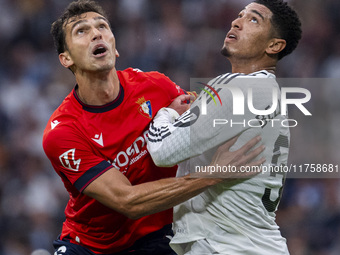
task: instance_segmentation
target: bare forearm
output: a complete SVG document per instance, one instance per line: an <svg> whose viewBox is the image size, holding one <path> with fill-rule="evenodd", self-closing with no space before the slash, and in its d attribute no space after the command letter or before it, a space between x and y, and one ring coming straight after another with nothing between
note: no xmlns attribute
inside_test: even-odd
<svg viewBox="0 0 340 255"><path fill-rule="evenodd" d="M85 188L83 193L97 200L108 207L121 213L130 218L137 218L171 208L176 205L183 202L200 193L209 187L218 183L232 181L236 178L249 178L256 174L252 172L244 173L238 171L234 172L227 172L222 175L214 175L215 179L209 178L193 178L187 176L176 178L171 178L148 182L133 186L127 178L116 169L112 168L100 176ZM222 165L226 166L230 164L235 166L252 165L260 166L264 162L264 158L251 162L249 162L255 158L264 150L264 146L260 146L254 150L250 151L260 140L260 137L255 137L237 151L230 152L229 149L235 142L237 138L231 140L218 148L213 159L212 165ZM208 174L210 178L214 176ZM216 178L225 178L224 180Z"/></svg>
<svg viewBox="0 0 340 255"><path fill-rule="evenodd" d="M194 179L187 176L187 177L165 179L154 182L138 185L133 187L134 191L129 200L132 206L138 210L138 212L148 214L167 209L187 200L205 190L205 189L222 181L222 179L216 179L202 178ZM236 142L237 138L236 137L218 148L211 164L213 166L218 165L226 166L231 165L236 166L253 165L259 166L266 160L263 158L253 161L264 149L264 146L260 146L255 149L250 151L261 139L260 137L255 137L238 150L233 152L229 152L230 147ZM220 173L214 174L214 178L224 178L222 182L232 182L236 179L241 178L250 178L257 174L254 172L241 172L237 171L235 172ZM205 173L206 177L212 177L211 173ZM198 176L203 177L201 172Z"/></svg>
<svg viewBox="0 0 340 255"><path fill-rule="evenodd" d="M164 179L157 181L134 186L133 185L128 199L129 211L134 211L137 218L140 217L151 214L171 208L176 205L185 201L200 193L209 187L222 181L218 179L191 178L189 177L181 177L179 178L174 178Z"/></svg>
<svg viewBox="0 0 340 255"><path fill-rule="evenodd" d="M85 194L92 197L108 207L121 213L130 218L135 219L171 208L176 205L187 200L192 197L200 193L205 189L221 181L220 179L209 179L184 177L174 178L169 178L140 184L133 186L118 170L111 170L99 177L87 187L84 191Z"/></svg>

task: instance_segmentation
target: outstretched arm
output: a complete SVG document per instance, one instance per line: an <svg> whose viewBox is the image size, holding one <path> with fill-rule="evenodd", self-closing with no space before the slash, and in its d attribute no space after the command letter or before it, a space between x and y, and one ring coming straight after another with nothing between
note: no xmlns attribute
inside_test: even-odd
<svg viewBox="0 0 340 255"><path fill-rule="evenodd" d="M226 125L219 125L213 126L215 119L220 119L222 115L225 118L230 119L232 103L227 94L224 97L226 102L220 107L210 106L209 104L214 104L212 100L208 102L208 108L214 109L208 114L203 114L201 107L201 98L199 98L192 104L190 109L182 113L187 105L183 104L183 97L181 96L176 99L166 108L161 109L154 118L149 128L148 143L148 149L156 165L166 167L172 166L190 158L197 156L233 138L249 128L244 125L234 125L230 127ZM235 121L241 123L235 116L232 117Z"/></svg>
<svg viewBox="0 0 340 255"><path fill-rule="evenodd" d="M211 178L214 175L209 175L210 178L192 178L190 175L182 177L162 179L137 185L132 185L124 175L116 169L112 168L92 182L85 189L83 193L97 200L108 207L121 213L130 218L134 219L168 209L197 195L209 187L223 181L226 182L233 181L237 178L251 178L256 173L250 173L228 172L218 178ZM257 136L237 151L231 152L228 149L235 143L236 139L229 142L218 150L212 164L225 165L231 164L238 168L244 165L256 164L258 165L263 163L263 159L257 161L252 163L249 163L262 152L263 148L261 146L254 150L250 151L261 139Z"/></svg>

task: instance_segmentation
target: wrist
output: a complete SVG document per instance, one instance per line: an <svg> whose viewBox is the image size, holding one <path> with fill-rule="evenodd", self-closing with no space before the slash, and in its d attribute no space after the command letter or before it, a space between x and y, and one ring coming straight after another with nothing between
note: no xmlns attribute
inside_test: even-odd
<svg viewBox="0 0 340 255"><path fill-rule="evenodd" d="M175 122L176 119L180 117L179 113L175 110L171 108L162 108L163 110L168 112L169 114L169 118L170 116L171 123Z"/></svg>

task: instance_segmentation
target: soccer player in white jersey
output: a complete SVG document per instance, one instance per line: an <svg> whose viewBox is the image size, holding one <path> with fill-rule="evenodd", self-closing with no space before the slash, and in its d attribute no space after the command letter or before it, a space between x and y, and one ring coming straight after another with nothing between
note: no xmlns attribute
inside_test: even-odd
<svg viewBox="0 0 340 255"><path fill-rule="evenodd" d="M266 147L263 155L267 161L262 165L268 169L287 164L290 138L286 113L281 113L279 101L280 92L275 77L276 63L295 49L301 37L301 24L295 11L281 0L257 0L245 7L233 22L223 44L222 53L232 63L232 72L218 76L207 84L213 88L208 90L213 96L221 98L221 106L214 104L213 100L207 100L206 92L202 92L196 101L191 105L191 109L180 116L173 109L183 108L180 98L167 108L161 109L150 126L148 148L156 165L169 166L179 163L178 176L198 172L196 167L209 164L218 145L239 135L233 149L237 149L253 136L260 134ZM275 213L280 199L285 176L283 172L264 171L263 174L231 184L221 183L208 189L199 195L179 205L174 208L174 229L175 235L171 242L172 248L179 254L193 255L208 254L245 255L274 255L289 254L285 238L283 238L275 221ZM244 95L244 103L250 99L253 110L245 104L244 109L235 109L236 93ZM268 114L258 114L258 110L263 113L267 110ZM249 88L254 92L249 95Z"/></svg>

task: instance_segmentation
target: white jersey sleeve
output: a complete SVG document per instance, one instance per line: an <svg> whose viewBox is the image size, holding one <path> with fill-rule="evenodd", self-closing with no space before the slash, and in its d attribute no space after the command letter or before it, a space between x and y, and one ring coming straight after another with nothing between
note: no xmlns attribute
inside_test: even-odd
<svg viewBox="0 0 340 255"><path fill-rule="evenodd" d="M147 146L149 153L150 153L155 164L159 166L167 167L175 165L184 160L190 156L187 149L190 144L190 129L189 125L183 125L185 122L189 124L190 118L190 109L181 116L174 110L170 108L161 108L158 112L150 126L148 136L148 141Z"/></svg>
<svg viewBox="0 0 340 255"><path fill-rule="evenodd" d="M258 117L247 109L244 109L244 114L235 115L233 111L235 107L234 96L241 93L245 96L248 92L248 88L252 87L256 93L254 93L254 107L257 109L264 109L272 104L272 92L267 89L267 84L263 84L263 79L259 82L254 82L253 78L268 78L271 74L264 72L260 72L253 75L231 74L227 74L219 76L208 83L212 86L222 99L221 105L215 105L215 101L208 97L206 92L202 92L196 101L192 104L191 109L176 119L176 115L172 109L164 108L156 115L149 129L148 149L156 165L161 166L171 166L188 159L199 155L223 143L251 127L250 125L256 125L256 123L245 123L250 119L256 122ZM205 114L203 108L205 103L208 110ZM240 83L247 84L240 87ZM249 79L249 82L245 82L244 79Z"/></svg>

